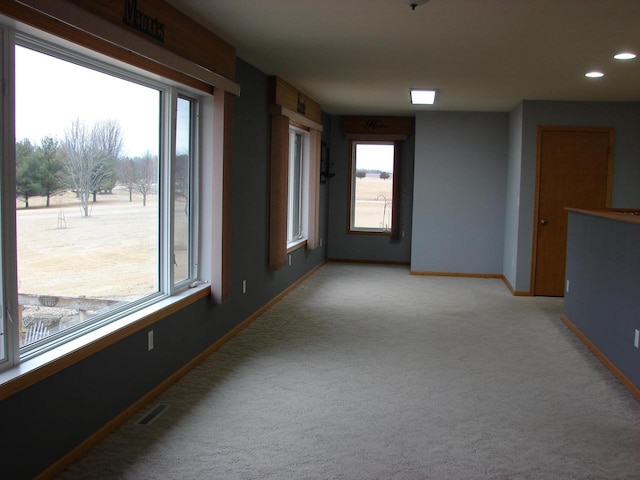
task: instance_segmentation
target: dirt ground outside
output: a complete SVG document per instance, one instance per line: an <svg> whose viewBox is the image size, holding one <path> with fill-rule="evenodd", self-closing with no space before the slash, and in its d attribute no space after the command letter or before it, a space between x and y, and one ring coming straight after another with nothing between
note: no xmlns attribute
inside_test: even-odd
<svg viewBox="0 0 640 480"><path fill-rule="evenodd" d="M71 191L51 198L50 207L45 208L45 197L30 197L30 208L24 208L24 202L18 198L16 205L18 252L18 280L19 292L24 294L115 299L128 299L146 295L158 289L158 256L157 235L159 218L157 196L148 194L146 207L142 205L142 196L134 193L131 203L127 188L116 187L111 194L99 194L96 202L91 204L91 216L82 217L79 201ZM356 179L357 226L380 227L385 213L385 223L390 223L393 182L391 178L382 181L377 174L369 174L366 178ZM178 246L178 270L187 262L179 256L185 249ZM177 223L177 230L187 228ZM177 210L176 219L183 218Z"/></svg>
<svg viewBox="0 0 640 480"><path fill-rule="evenodd" d="M355 183L355 191L356 213L354 220L354 226L358 228L391 228L391 206L393 198L393 177L386 179L380 179L379 174L373 173L369 173L365 178L356 178Z"/></svg>
<svg viewBox="0 0 640 480"><path fill-rule="evenodd" d="M104 298L118 299L145 295L157 290L158 247L157 242L158 208L156 195L148 195L146 207L142 205L142 195L134 195L130 203L128 190L116 187L112 194L98 195L97 202L90 204L90 217L83 217L78 199L70 191L52 198L50 207L46 208L44 198L36 197L30 198L30 207L25 209L21 200L16 201L18 277L19 292L25 294Z"/></svg>
<svg viewBox="0 0 640 480"><path fill-rule="evenodd" d="M125 301L135 300L158 291L158 204L156 195L147 195L147 206L142 205L142 196L134 194L130 203L128 189L116 187L112 194L99 194L96 202L91 204L90 217L83 217L78 199L71 191L51 198L50 207L45 207L45 198L37 197L30 198L30 207L25 209L23 200L16 200L18 287L19 294L36 299L63 297L77 298L80 304L83 298ZM36 305L21 306L21 319L23 331L28 332L29 326L38 322L44 324L46 335L69 327L93 315L96 311L81 311Z"/></svg>

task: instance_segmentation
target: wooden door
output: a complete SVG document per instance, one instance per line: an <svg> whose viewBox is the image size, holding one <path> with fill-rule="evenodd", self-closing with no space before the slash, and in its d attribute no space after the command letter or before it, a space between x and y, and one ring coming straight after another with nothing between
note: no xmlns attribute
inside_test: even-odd
<svg viewBox="0 0 640 480"><path fill-rule="evenodd" d="M532 288L534 295L553 296L564 296L567 227L567 207L590 209L605 208L610 207L612 166L613 128L572 127L538 127L538 146L536 199L532 277Z"/></svg>

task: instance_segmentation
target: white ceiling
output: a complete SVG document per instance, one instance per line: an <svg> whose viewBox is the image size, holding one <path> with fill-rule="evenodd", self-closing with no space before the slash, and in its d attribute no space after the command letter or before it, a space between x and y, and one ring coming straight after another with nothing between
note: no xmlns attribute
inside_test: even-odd
<svg viewBox="0 0 640 480"><path fill-rule="evenodd" d="M509 111L523 100L640 101L640 58L626 62L614 60L613 55L623 50L630 50L640 55L640 0L431 0L414 11L402 0L167 0L173 5L235 46L238 56L269 75L278 75L319 102L325 112L336 114L371 114L406 115L421 110ZM438 92L436 106L411 106L409 100L410 87L435 88ZM583 74L596 68L606 74L601 79L586 79Z"/></svg>

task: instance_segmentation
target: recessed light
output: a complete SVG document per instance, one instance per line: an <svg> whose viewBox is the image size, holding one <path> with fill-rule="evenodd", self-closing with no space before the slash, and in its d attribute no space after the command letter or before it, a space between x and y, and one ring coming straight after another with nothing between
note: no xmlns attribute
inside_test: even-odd
<svg viewBox="0 0 640 480"><path fill-rule="evenodd" d="M620 60L630 60L636 58L636 54L629 52L622 52L615 55L614 56L615 59Z"/></svg>
<svg viewBox="0 0 640 480"><path fill-rule="evenodd" d="M436 90L420 89L410 89L411 97L411 103L415 105L434 104L435 100Z"/></svg>
<svg viewBox="0 0 640 480"><path fill-rule="evenodd" d="M597 71L592 71L585 74L585 76L589 78L599 78L604 76L604 73Z"/></svg>

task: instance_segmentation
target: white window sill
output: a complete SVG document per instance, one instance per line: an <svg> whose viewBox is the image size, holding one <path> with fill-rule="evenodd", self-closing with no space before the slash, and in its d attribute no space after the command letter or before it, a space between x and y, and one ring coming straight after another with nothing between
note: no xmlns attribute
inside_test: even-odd
<svg viewBox="0 0 640 480"><path fill-rule="evenodd" d="M131 335L152 325L159 320L168 316L194 302L210 295L210 284L187 289L176 295L169 297L122 318L105 325L50 350L26 360L11 368L0 373L0 401L34 384L43 379L68 367L97 352L106 348Z"/></svg>

